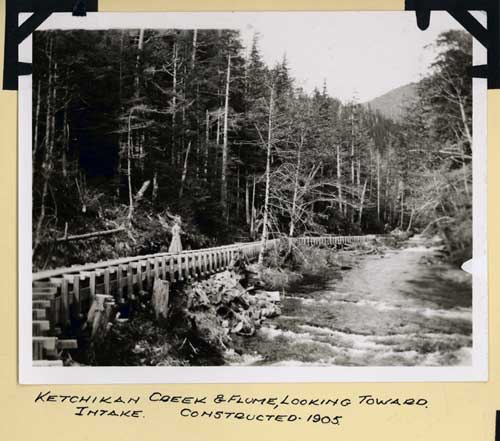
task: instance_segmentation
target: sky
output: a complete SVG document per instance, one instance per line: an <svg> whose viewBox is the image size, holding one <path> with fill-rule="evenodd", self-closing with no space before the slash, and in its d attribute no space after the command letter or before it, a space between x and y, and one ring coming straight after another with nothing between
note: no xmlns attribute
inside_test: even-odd
<svg viewBox="0 0 500 441"><path fill-rule="evenodd" d="M346 102L356 96L359 102L368 101L402 85L417 81L428 72L436 53L432 48L425 48L434 42L441 31L462 28L448 13L433 13L429 30L421 31L416 24L415 14L411 12L323 12L317 13L287 14L279 20L272 14L256 16L252 22L240 27L245 45L249 47L256 31L260 36L259 45L264 61L271 66L282 59L285 52L292 75L297 79L297 86L303 87L306 92L312 92L316 86L320 91L325 80L329 94Z"/></svg>

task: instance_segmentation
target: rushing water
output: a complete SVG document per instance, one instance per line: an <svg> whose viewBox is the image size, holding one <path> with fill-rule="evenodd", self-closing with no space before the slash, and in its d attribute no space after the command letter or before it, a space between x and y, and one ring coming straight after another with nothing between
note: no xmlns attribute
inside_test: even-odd
<svg viewBox="0 0 500 441"><path fill-rule="evenodd" d="M255 337L242 339L243 351L242 364L291 366L314 365L389 366L435 366L470 365L472 342L472 291L469 276L462 271L436 261L437 248L430 247L418 237L409 241L404 248L387 250L383 255L351 255L350 269L341 271L341 275L319 286L313 284L301 286L296 292L288 293L282 302L282 315L275 319L267 321Z"/></svg>

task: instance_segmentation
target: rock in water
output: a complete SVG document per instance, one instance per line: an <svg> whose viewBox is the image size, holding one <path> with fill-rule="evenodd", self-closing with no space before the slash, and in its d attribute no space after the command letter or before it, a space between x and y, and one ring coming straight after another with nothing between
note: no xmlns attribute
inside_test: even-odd
<svg viewBox="0 0 500 441"><path fill-rule="evenodd" d="M267 302L280 302L281 300L279 291L267 291L259 290L255 292L254 297L260 300Z"/></svg>
<svg viewBox="0 0 500 441"><path fill-rule="evenodd" d="M169 291L170 285L168 281L164 281L159 279L156 279L153 287L152 304L155 314L156 320L158 321L167 320L169 301Z"/></svg>

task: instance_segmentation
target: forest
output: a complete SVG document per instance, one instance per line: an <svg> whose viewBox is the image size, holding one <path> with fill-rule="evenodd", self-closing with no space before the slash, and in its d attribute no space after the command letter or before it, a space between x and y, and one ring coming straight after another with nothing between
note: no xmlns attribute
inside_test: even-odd
<svg viewBox="0 0 500 441"><path fill-rule="evenodd" d="M37 270L167 250L174 216L181 216L183 247L192 248L273 237L330 234L386 233L395 230L439 234L445 242L450 260L459 264L472 256L472 81L466 70L472 63L472 40L465 32L454 30L442 33L435 42L436 55L429 74L418 83L418 98L405 104L405 118L396 122L356 101L340 102L324 83L310 94L297 86L285 55L274 67L264 64L256 34L250 48L245 48L238 30L159 30L137 29L96 31L36 31L33 41L33 271Z"/></svg>

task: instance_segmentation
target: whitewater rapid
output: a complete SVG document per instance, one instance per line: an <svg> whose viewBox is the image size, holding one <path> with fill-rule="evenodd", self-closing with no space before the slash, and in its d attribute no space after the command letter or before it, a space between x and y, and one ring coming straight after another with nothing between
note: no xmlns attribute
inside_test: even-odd
<svg viewBox="0 0 500 441"><path fill-rule="evenodd" d="M357 255L352 258L351 268L321 286L313 284L303 286L295 292L288 293L282 303L283 314L260 329L255 337L243 340L244 354L238 364L285 366L466 366L471 364L472 336L472 295L471 282L463 272L435 259L441 247L428 245L418 238L408 242L405 248L388 250L382 255Z"/></svg>

